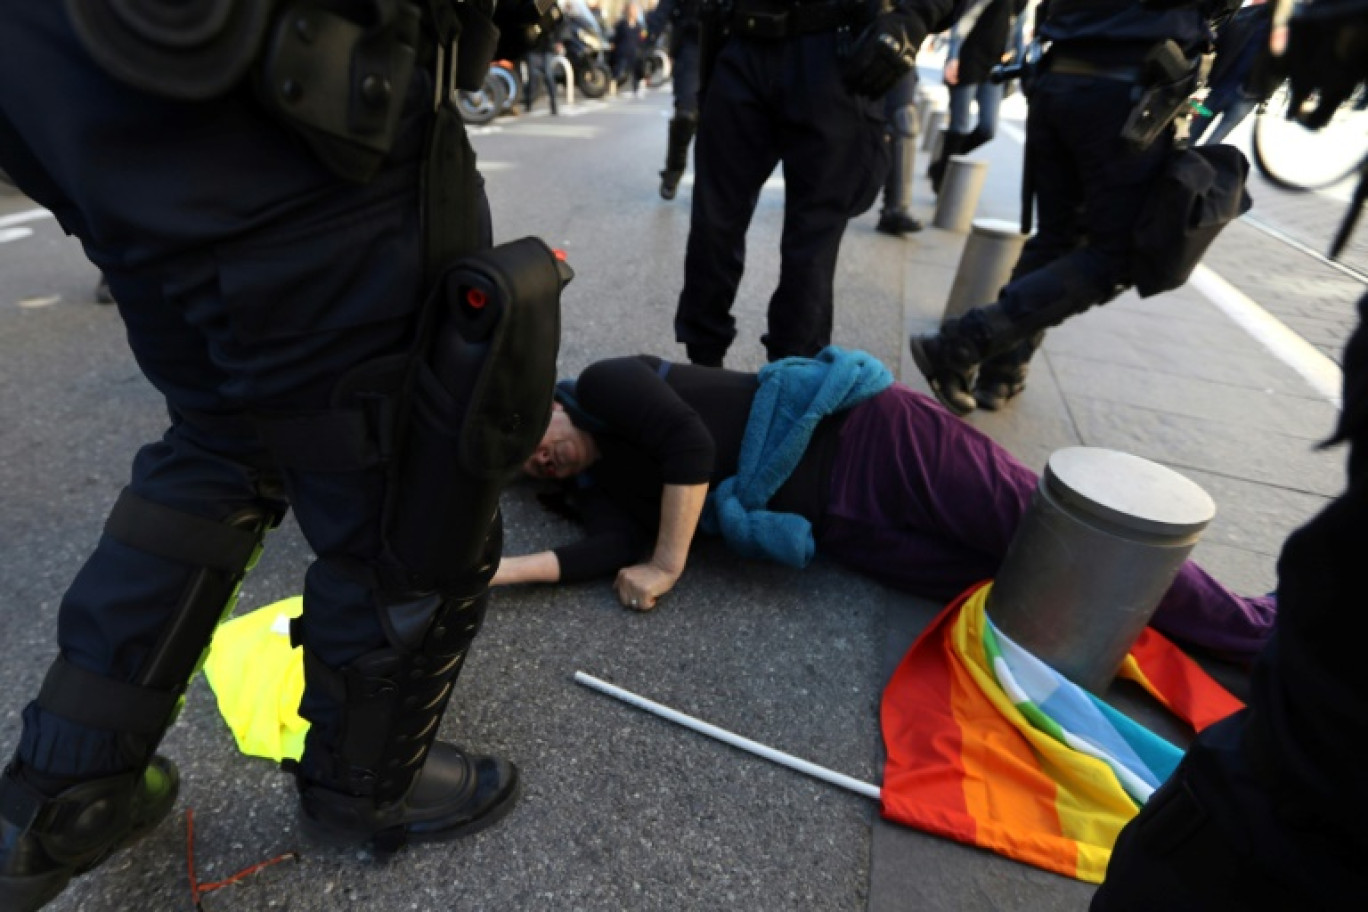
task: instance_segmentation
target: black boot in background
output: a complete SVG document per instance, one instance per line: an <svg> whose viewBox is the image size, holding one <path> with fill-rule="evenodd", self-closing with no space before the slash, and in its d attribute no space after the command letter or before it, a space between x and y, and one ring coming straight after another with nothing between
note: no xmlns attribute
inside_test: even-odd
<svg viewBox="0 0 1368 912"><path fill-rule="evenodd" d="M688 165L688 153L690 144L696 132L697 120L693 117L675 116L669 123L668 141L665 165L665 169L660 172L661 183L659 192L662 198L668 200L675 198L678 186Z"/></svg>
<svg viewBox="0 0 1368 912"><path fill-rule="evenodd" d="M939 193L950 156L958 154L964 150L965 143L970 134L947 131L942 134L940 153L928 168L928 175L931 180L934 193Z"/></svg>

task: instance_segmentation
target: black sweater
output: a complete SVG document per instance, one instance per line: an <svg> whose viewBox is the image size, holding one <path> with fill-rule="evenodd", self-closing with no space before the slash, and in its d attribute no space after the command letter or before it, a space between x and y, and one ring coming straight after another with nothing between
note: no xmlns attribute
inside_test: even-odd
<svg viewBox="0 0 1368 912"><path fill-rule="evenodd" d="M562 581L573 582L607 574L641 560L653 548L659 524L663 485L715 484L735 474L749 412L759 382L755 374L669 363L649 355L598 361L583 372L574 386L578 408L569 408L572 420L593 433L602 458L573 483L572 502L586 526L586 538L556 549ZM796 513L817 524L825 503L842 415L822 421L800 463L769 504L771 510Z"/></svg>

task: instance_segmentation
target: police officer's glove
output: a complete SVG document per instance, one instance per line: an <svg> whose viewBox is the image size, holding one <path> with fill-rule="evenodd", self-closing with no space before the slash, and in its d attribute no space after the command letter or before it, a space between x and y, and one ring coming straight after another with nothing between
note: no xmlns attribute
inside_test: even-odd
<svg viewBox="0 0 1368 912"><path fill-rule="evenodd" d="M883 97L915 64L916 53L927 33L927 27L916 14L901 9L879 14L863 31L840 50L840 65L842 78L849 91L873 98Z"/></svg>
<svg viewBox="0 0 1368 912"><path fill-rule="evenodd" d="M1335 5L1327 3L1319 8L1308 8L1308 13L1293 16L1283 65L1289 78L1291 93L1289 114L1310 129L1320 129L1328 123L1338 107L1350 98L1359 84L1368 80L1368 7L1345 3L1343 9L1359 12L1338 15ZM1306 104L1314 98L1314 105Z"/></svg>

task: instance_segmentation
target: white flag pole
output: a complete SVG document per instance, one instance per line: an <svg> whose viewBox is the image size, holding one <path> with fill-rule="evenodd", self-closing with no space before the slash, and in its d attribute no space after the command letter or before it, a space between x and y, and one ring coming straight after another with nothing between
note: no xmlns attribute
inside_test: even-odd
<svg viewBox="0 0 1368 912"><path fill-rule="evenodd" d="M881 794L880 788L745 738L667 707L608 683L578 670L573 677L579 683L661 717L779 764L877 800Z"/></svg>

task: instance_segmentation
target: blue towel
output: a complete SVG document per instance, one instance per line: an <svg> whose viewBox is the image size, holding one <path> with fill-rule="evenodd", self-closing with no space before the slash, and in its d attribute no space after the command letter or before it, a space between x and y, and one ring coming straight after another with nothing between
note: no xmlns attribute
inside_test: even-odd
<svg viewBox="0 0 1368 912"><path fill-rule="evenodd" d="M788 358L766 366L759 374L759 388L752 405L740 451L737 475L724 480L709 497L702 520L704 531L722 535L730 547L744 557L765 557L798 569L807 566L816 551L810 521L798 515L768 511L763 508L792 473L810 443L813 432L823 418L855 406L892 385L892 375L885 366L870 354L828 346L813 359Z"/></svg>

